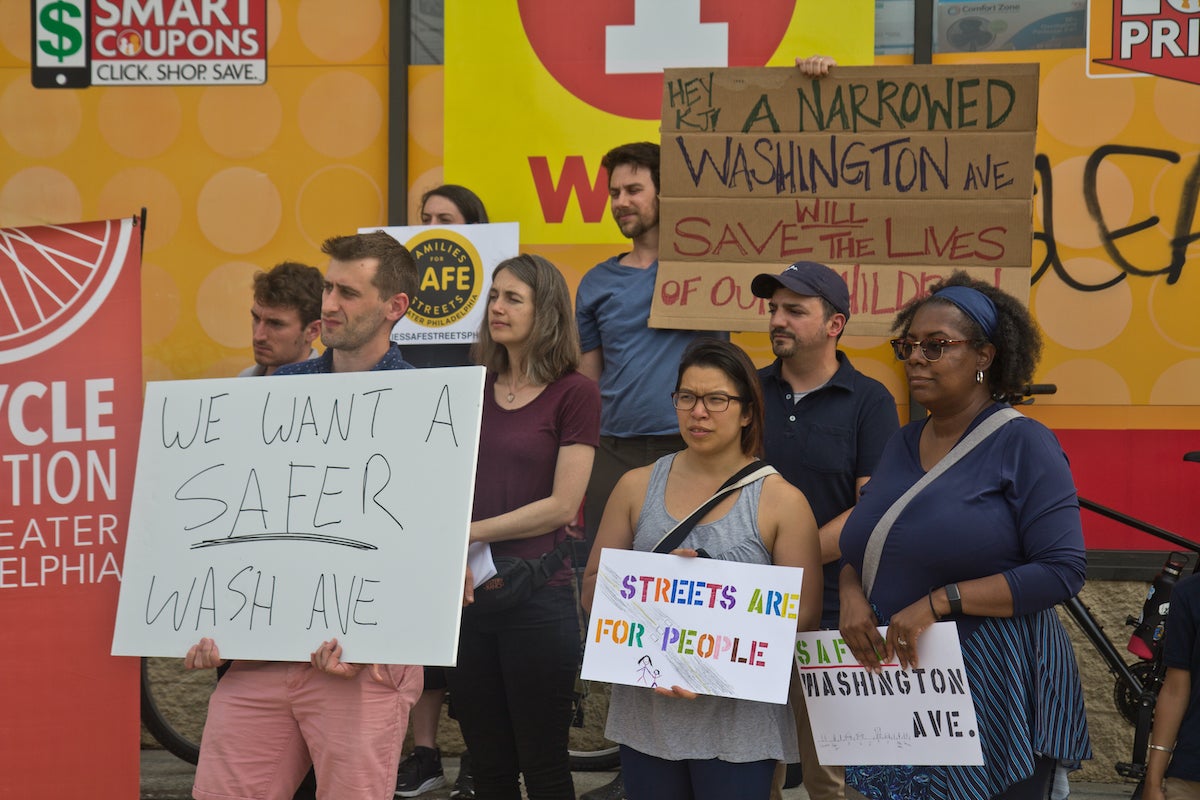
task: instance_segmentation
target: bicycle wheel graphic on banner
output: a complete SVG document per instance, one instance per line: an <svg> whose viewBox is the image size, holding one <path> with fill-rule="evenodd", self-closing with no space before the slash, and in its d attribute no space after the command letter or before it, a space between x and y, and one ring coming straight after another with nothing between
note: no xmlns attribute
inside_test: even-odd
<svg viewBox="0 0 1200 800"><path fill-rule="evenodd" d="M0 229L0 364L17 362L38 355L63 341L80 329L103 303L115 284L125 263L134 232L133 218L73 224Z"/></svg>

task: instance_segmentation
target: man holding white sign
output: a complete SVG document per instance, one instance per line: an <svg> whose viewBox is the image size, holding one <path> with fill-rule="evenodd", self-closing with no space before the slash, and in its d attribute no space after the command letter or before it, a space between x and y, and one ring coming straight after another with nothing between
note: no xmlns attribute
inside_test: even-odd
<svg viewBox="0 0 1200 800"><path fill-rule="evenodd" d="M624 593L664 619L642 631L642 643L659 641L649 650L640 686L613 685L606 736L620 744L625 793L629 800L664 797L768 798L777 761L796 758L795 726L785 699L787 668L779 673L778 704L730 697L748 697L717 680L686 680L690 685L656 685L667 676L664 659L691 659L693 671L710 665L720 643L723 662L732 657L731 669L755 670L782 664L776 651L736 631L750 632L750 620L772 615L789 620L788 645L795 629L810 630L819 621L821 601L820 556L814 517L801 493L756 459L762 450L763 402L755 367L743 351L728 342L702 338L684 352L672 396L685 449L622 476L608 502L586 570L583 603L591 610L593 598ZM803 568L803 583L759 591L726 592L717 578L681 575L667 562L657 575L629 574L618 582L601 575L602 549L674 552L678 556L710 556L716 560ZM626 630L598 607L591 619L584 675L588 675L595 644ZM704 632L694 625L671 625L672 609L706 605L717 615L716 626ZM747 483L724 494L719 491L732 475ZM692 526L684 536L664 536L681 521ZM717 573L695 564L691 572Z"/></svg>
<svg viewBox="0 0 1200 800"><path fill-rule="evenodd" d="M222 679L212 697L197 770L194 796L200 800L226 800L233 797L290 799L311 763L322 786L335 788L338 798L380 798L392 795L408 713L423 687L421 666L343 663L342 648L336 638L319 644L309 663L238 661ZM277 375L337 373L411 368L388 338L393 324L403 316L417 287L417 270L409 252L386 233L376 233L330 238L321 249L331 257L325 276L322 309L322 340L327 348L322 357L280 368ZM189 650L185 662L188 668L216 668L223 663L216 643L207 637Z"/></svg>

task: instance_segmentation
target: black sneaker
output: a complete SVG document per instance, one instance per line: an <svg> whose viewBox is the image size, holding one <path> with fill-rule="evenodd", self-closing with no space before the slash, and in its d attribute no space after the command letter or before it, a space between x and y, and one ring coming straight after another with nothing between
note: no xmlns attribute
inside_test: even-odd
<svg viewBox="0 0 1200 800"><path fill-rule="evenodd" d="M417 746L410 755L399 764L395 797L415 797L446 785L439 749Z"/></svg>
<svg viewBox="0 0 1200 800"><path fill-rule="evenodd" d="M602 786L585 793L581 796L580 800L624 800L625 795L622 775L619 770L613 780Z"/></svg>
<svg viewBox="0 0 1200 800"><path fill-rule="evenodd" d="M476 797L475 793L473 775L471 769L470 755L468 751L464 751L461 756L458 774L450 794L450 798L460 798L464 800L472 800Z"/></svg>

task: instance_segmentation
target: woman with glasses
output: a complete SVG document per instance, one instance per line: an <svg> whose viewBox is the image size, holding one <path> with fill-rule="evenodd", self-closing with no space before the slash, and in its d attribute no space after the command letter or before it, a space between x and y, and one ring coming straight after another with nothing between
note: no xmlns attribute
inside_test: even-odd
<svg viewBox="0 0 1200 800"><path fill-rule="evenodd" d="M894 327L901 335L892 342L897 358L903 361L912 399L928 410L928 416L901 429L890 441L844 528L840 542L844 564L840 577L841 633L856 657L870 670L893 658L905 668L917 667L921 634L940 619L956 621L979 724L984 766L847 768L847 782L871 798L950 798L960 800L1047 798L1057 773L1091 754L1075 655L1053 607L1078 592L1085 578L1085 556L1078 502L1067 459L1054 435L1044 426L1013 411L1005 398L1018 397L1031 379L1041 351L1041 338L1026 309L1012 296L957 271L899 313ZM895 502L927 474L945 468L903 504ZM948 454L964 439L980 440L954 464ZM885 639L876 629L888 625Z"/></svg>
<svg viewBox="0 0 1200 800"><path fill-rule="evenodd" d="M590 609L602 548L651 550L671 528L711 497L726 480L757 458L761 451L764 413L761 386L752 362L741 349L727 342L701 338L684 353L672 396L686 449L628 473L620 480L607 503L585 574L583 603ZM777 761L797 761L794 723L787 705L696 695L683 687L653 688L613 685L606 736L619 744L627 800L693 798L768 798ZM815 520L804 496L775 473L730 494L702 518L674 553L683 557L708 556L732 561L804 567L797 629L812 630L819 622L822 592L821 565Z"/></svg>
<svg viewBox="0 0 1200 800"><path fill-rule="evenodd" d="M567 282L553 264L540 256L522 255L501 262L494 270L485 317L474 352L479 363L487 367L470 540L489 543L493 555L535 559L555 549L567 537L566 526L575 519L583 499L599 437L600 397L596 383L576 371L581 357ZM464 608L456 667L448 671L448 680L462 733L473 759L476 796L482 800L521 800L520 778L531 800L575 800L568 754L568 739L580 639L571 567L564 565L540 588L514 608L487 613L472 607Z"/></svg>

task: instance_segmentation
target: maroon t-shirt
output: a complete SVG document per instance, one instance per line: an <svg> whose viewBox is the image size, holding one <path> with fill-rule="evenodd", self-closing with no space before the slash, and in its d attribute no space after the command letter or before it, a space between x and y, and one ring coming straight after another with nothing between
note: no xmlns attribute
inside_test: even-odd
<svg viewBox="0 0 1200 800"><path fill-rule="evenodd" d="M552 492L559 448L572 444L582 444L597 447L599 437L600 399L598 384L577 372L571 372L547 386L530 404L514 410L503 409L495 402L494 387L497 376L491 373L485 386L472 520L478 520L496 516L550 496ZM494 555L536 558L553 549L566 535L565 527L539 536L490 543ZM570 573L565 565L550 581L553 586L569 582Z"/></svg>

